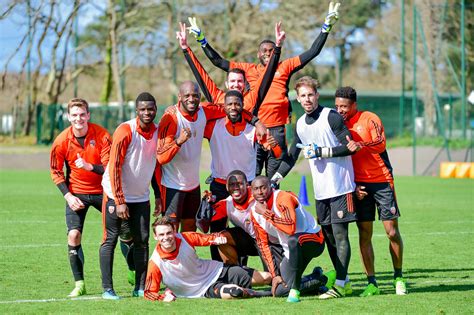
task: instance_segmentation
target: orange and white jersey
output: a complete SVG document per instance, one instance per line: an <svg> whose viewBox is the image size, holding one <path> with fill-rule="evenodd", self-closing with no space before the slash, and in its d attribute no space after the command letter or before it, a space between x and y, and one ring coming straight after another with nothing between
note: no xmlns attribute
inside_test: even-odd
<svg viewBox="0 0 474 315"><path fill-rule="evenodd" d="M255 201L252 197L248 198L248 201L243 205L239 205L234 202L231 195L225 199L219 202L225 203L227 216L230 221L233 225L241 228L242 229L253 238L255 239L255 233L252 221L251 220L251 208ZM251 195L249 190L249 197Z"/></svg>
<svg viewBox="0 0 474 315"><path fill-rule="evenodd" d="M212 177L225 180L230 172L237 169L243 171L247 177L248 181L252 181L255 177L256 163L255 128L255 127L247 123L244 130L237 135L233 135L229 133L226 127L226 117L216 121L212 134L209 141L212 158L211 165L211 171Z"/></svg>
<svg viewBox="0 0 474 315"><path fill-rule="evenodd" d="M107 196L114 199L117 204L123 204L127 202L143 202L149 200L149 186L155 169L156 161L157 133L157 126L153 124L149 131L144 131L139 127L138 118L123 123L117 128L113 136L110 158L102 180L102 185Z"/></svg>
<svg viewBox="0 0 474 315"><path fill-rule="evenodd" d="M251 206L251 217L255 230L257 243L262 253L262 255L272 275L275 275L275 268L270 250L268 244L270 238L277 239L277 243L281 245L284 251L285 258L289 258L288 238L297 233L305 233L314 234L319 232L321 228L317 223L314 217L301 206L296 196L292 193L279 190L275 190L270 198L267 202L267 210L263 215L256 212L255 209L256 202Z"/></svg>
<svg viewBox="0 0 474 315"><path fill-rule="evenodd" d="M56 185L66 183L70 192L74 194L102 194L102 187L101 185L102 175L79 168L74 164L78 154L89 163L106 166L109 160L109 156L111 143L111 138L107 130L100 126L92 123L88 123L88 130L84 142L84 147L80 144L73 134L72 127L67 128L59 134L52 145L50 157L50 165L51 177ZM66 175L63 169L66 164Z"/></svg>
<svg viewBox="0 0 474 315"><path fill-rule="evenodd" d="M206 246L211 245L211 241L219 234L212 234L208 235L192 232L176 233L176 250L171 253L166 253L157 245L149 261L145 292L145 298L151 300L161 300L162 296L159 293L161 281L178 297L195 298L203 297L207 290L219 277L222 271L223 263L217 261L200 259L195 252L194 246Z"/></svg>
<svg viewBox="0 0 474 315"><path fill-rule="evenodd" d="M313 182L314 195L316 200L322 200L339 196L355 191L354 174L351 156L345 156L341 157L321 158L307 159L311 170ZM299 118L297 122L296 129L297 134L303 145L311 144L315 144L321 147L335 147L341 145L332 130L327 117L332 109L324 108L321 113L319 119L310 125L305 122L306 114Z"/></svg>
<svg viewBox="0 0 474 315"><path fill-rule="evenodd" d="M201 156L201 151L204 132L207 120L204 109L200 107L197 113L197 117L193 122L184 117L180 110L176 110L177 128L175 138L177 138L183 128L189 128L191 131L191 136L186 142L182 144L179 150L169 162L162 165L162 177L161 184L166 187L178 190L189 191L194 189L199 186L199 168Z"/></svg>
<svg viewBox="0 0 474 315"><path fill-rule="evenodd" d="M366 111L359 111L345 123L349 130L353 139L362 145L362 149L352 156L352 160L354 168L355 178L356 182L378 183L381 182L393 182L392 167L386 149L386 140L384 131L384 127L379 117L374 113Z"/></svg>

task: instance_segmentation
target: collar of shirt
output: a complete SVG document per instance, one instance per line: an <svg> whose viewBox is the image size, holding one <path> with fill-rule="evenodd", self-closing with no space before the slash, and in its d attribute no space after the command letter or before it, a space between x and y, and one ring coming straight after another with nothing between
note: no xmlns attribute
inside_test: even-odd
<svg viewBox="0 0 474 315"><path fill-rule="evenodd" d="M359 119L362 113L362 111L357 111L356 114L349 119L346 124L348 126L353 126Z"/></svg>
<svg viewBox="0 0 474 315"><path fill-rule="evenodd" d="M136 119L137 129L136 129L138 133L148 140L152 138L154 133L155 132L157 128L155 124L155 123L152 122L150 125L149 130L146 130L146 131L141 128L139 118L137 117Z"/></svg>
<svg viewBox="0 0 474 315"><path fill-rule="evenodd" d="M250 188L248 188L247 191L247 198L245 202L241 204L236 203L233 199L233 204L236 209L242 211L248 209L250 203L254 200L252 195L251 192Z"/></svg>
<svg viewBox="0 0 474 315"><path fill-rule="evenodd" d="M182 240L179 238L175 237L176 247L176 248L174 251L170 252L163 251L160 245L157 245L156 248L157 251L161 259L172 260L176 258L178 256L179 252L179 248L181 244Z"/></svg>
<svg viewBox="0 0 474 315"><path fill-rule="evenodd" d="M191 115L182 110L178 103L176 106L179 111L183 116L186 119L193 122L197 120L197 116L201 105L199 105L197 109L193 115Z"/></svg>
<svg viewBox="0 0 474 315"><path fill-rule="evenodd" d="M87 143L89 139L95 135L95 132L93 128L92 127L91 123L88 123L88 128L87 132L85 136L84 143ZM69 128L68 132L67 137L70 141L74 141L78 143L79 144L74 134L72 126L67 127Z"/></svg>
<svg viewBox="0 0 474 315"><path fill-rule="evenodd" d="M238 136L240 133L244 131L247 123L242 117L241 121L234 123L233 124L227 116L225 118L225 125L227 130L230 134L234 136Z"/></svg>

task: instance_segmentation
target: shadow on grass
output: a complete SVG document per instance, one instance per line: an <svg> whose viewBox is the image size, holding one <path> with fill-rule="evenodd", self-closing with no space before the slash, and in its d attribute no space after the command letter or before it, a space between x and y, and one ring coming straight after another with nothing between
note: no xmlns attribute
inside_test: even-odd
<svg viewBox="0 0 474 315"><path fill-rule="evenodd" d="M473 277L474 282L474 274L469 276L469 273L474 273L474 268L454 268L426 269L418 268L416 269L408 269L404 270L404 276L408 279L423 279L434 278L439 279L440 274L453 273L449 275L449 278L454 279L458 278L461 279L469 278ZM378 280L382 281L393 280L393 272L376 272L377 281ZM365 279L365 275L355 274L350 274L351 278L355 280L359 278Z"/></svg>

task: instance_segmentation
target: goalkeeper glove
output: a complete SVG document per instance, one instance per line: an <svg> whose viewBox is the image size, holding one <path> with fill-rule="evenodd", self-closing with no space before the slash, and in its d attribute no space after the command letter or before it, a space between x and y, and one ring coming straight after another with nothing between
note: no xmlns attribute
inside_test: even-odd
<svg viewBox="0 0 474 315"><path fill-rule="evenodd" d="M271 187L274 189L278 189L279 187L279 183L283 180L283 176L280 173L276 172L271 179Z"/></svg>
<svg viewBox="0 0 474 315"><path fill-rule="evenodd" d="M339 2L335 4L331 1L329 5L329 10L322 27L321 32L325 33L329 33L331 31L332 27L337 21L339 17L338 12L338 11L340 4Z"/></svg>
<svg viewBox="0 0 474 315"><path fill-rule="evenodd" d="M207 45L207 41L204 35L204 33L199 27L196 22L196 18L194 17L188 17L188 20L191 26L189 28L188 26L189 33L194 35L196 39L201 45L203 47L205 47Z"/></svg>
<svg viewBox="0 0 474 315"><path fill-rule="evenodd" d="M328 147L320 147L315 144L311 144L305 145L298 143L295 147L302 149L304 156L307 159L320 158L329 158L333 156L332 148Z"/></svg>
<svg viewBox="0 0 474 315"><path fill-rule="evenodd" d="M320 155L318 156L318 148L320 153L320 148L315 144L309 144L305 145L298 143L296 146L301 149L302 149L304 157L307 159L312 159L317 157L320 157Z"/></svg>

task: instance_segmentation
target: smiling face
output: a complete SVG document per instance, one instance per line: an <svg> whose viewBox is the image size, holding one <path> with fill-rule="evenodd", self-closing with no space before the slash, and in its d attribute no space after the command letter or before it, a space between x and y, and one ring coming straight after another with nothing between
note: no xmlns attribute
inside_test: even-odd
<svg viewBox="0 0 474 315"><path fill-rule="evenodd" d="M232 175L227 179L227 183L226 186L227 190L232 197L233 199L236 203L241 204L245 202L248 196L247 183L247 182L244 176L236 174L237 175Z"/></svg>
<svg viewBox="0 0 474 315"><path fill-rule="evenodd" d="M251 186L252 190L252 194L254 198L257 202L264 203L267 201L272 193L272 190L269 179L265 177L257 177L257 178L253 180Z"/></svg>
<svg viewBox="0 0 474 315"><path fill-rule="evenodd" d="M234 72L229 72L226 79L225 84L228 90L236 90L240 92L241 93L243 93L245 88L245 78L243 74Z"/></svg>
<svg viewBox="0 0 474 315"><path fill-rule="evenodd" d="M176 248L176 243L175 232L173 226L169 224L165 224L167 225L157 225L154 229L154 239L157 240L158 245L162 248L163 251L168 252L173 252Z"/></svg>
<svg viewBox="0 0 474 315"><path fill-rule="evenodd" d="M201 96L199 90L198 86L194 83L190 81L187 81L182 84L179 91L178 95L179 105L181 110L190 115L192 115L198 110Z"/></svg>
<svg viewBox="0 0 474 315"><path fill-rule="evenodd" d="M242 115L243 106L241 98L240 98L236 96L225 96L224 110L227 116L232 123L235 123L241 121Z"/></svg>
<svg viewBox="0 0 474 315"><path fill-rule="evenodd" d="M353 117L357 112L357 103L348 98L336 97L335 100L335 107L338 113L343 117L344 121L346 121Z"/></svg>
<svg viewBox="0 0 474 315"><path fill-rule="evenodd" d="M274 49L274 45L271 43L262 43L259 48L257 55L258 58L260 62L263 66L266 66L268 63L270 59L270 57Z"/></svg>
<svg viewBox="0 0 474 315"><path fill-rule="evenodd" d="M74 106L69 109L69 111L67 115L68 119L71 124L73 131L74 135L78 137L81 137L86 135L88 128L88 122L90 119L90 114L85 107L81 106Z"/></svg>
<svg viewBox="0 0 474 315"><path fill-rule="evenodd" d="M308 114L312 112L318 107L319 93L314 89L310 86L306 85L301 85L297 90L297 99L298 101L301 105L304 111Z"/></svg>
<svg viewBox="0 0 474 315"><path fill-rule="evenodd" d="M154 120L156 115L157 109L155 102L149 101L141 101L137 103L136 108L136 113L139 119L142 128L147 126L153 123L153 119Z"/></svg>

